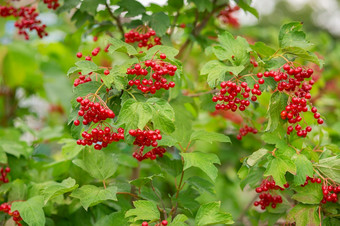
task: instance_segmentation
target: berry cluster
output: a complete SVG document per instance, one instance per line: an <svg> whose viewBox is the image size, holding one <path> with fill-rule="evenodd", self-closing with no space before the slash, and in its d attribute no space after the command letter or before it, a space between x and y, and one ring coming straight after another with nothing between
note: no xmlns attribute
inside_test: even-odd
<svg viewBox="0 0 340 226"><path fill-rule="evenodd" d="M221 10L218 16L219 18L223 23L231 25L232 27L237 28L239 27L239 23L237 18L235 17L234 17L233 13L241 9L240 8L239 6L230 7L232 6L228 5L225 9Z"/></svg>
<svg viewBox="0 0 340 226"><path fill-rule="evenodd" d="M23 220L22 219L19 212L17 210L12 212L11 209L11 204L7 203L2 203L0 206L0 211L6 213L11 216L12 216L13 220L16 224L16 225L21 226L23 225L19 222Z"/></svg>
<svg viewBox="0 0 340 226"><path fill-rule="evenodd" d="M327 186L326 183L323 187L322 185L323 198L321 202L322 204L326 204L327 202L331 202L336 203L338 200L337 194L340 193L340 186L334 185L333 186L331 185Z"/></svg>
<svg viewBox="0 0 340 226"><path fill-rule="evenodd" d="M76 99L81 106L79 111L78 112L78 116L83 117L82 124L86 125L92 122L97 123L101 121L103 121L109 118L114 118L115 116L114 112L107 107L105 103L101 100L98 102L93 102L86 98L84 100L81 96ZM75 127L76 126L80 125L80 122L77 118L74 122ZM104 106L100 105L103 104Z"/></svg>
<svg viewBox="0 0 340 226"><path fill-rule="evenodd" d="M93 129L89 132L85 131L82 134L83 139L81 139L77 140L77 144L85 146L86 145L90 146L94 143L94 149L99 150L100 150L104 147L107 147L110 143L114 142L118 142L120 140L124 140L124 129L122 128L118 128L117 132L113 132L111 127L106 127L105 126L104 131L99 124L97 127Z"/></svg>
<svg viewBox="0 0 340 226"><path fill-rule="evenodd" d="M56 10L60 5L58 2L58 0L43 0L44 3L48 5L46 6L50 9Z"/></svg>
<svg viewBox="0 0 340 226"><path fill-rule="evenodd" d="M256 188L255 192L260 193L259 198L261 199L260 200L254 202L254 206L258 206L260 205L262 210L264 210L267 206L271 205L272 208L276 208L277 204L282 203L282 197L279 195L274 195L274 190L279 190L283 191L284 189L289 187L289 185L287 182L284 186L284 188L281 187L276 185L274 180L266 179L264 180L263 180L260 186Z"/></svg>
<svg viewBox="0 0 340 226"><path fill-rule="evenodd" d="M93 73L91 71L90 73L86 75L82 75L82 73L80 72L78 72L79 76L78 78L74 80L74 87L77 87L78 85L92 81L91 77L89 76Z"/></svg>
<svg viewBox="0 0 340 226"><path fill-rule="evenodd" d="M7 174L12 170L8 167L5 168L1 167L0 169L1 175L0 181L3 181L3 183L8 183L9 181L7 177Z"/></svg>
<svg viewBox="0 0 340 226"><path fill-rule="evenodd" d="M166 149L161 147L156 147L159 145L158 144L157 140L161 140L162 139L162 135L161 135L159 130L156 129L155 131L149 130L142 130L138 129L136 130L129 130L129 134L134 137L135 137L134 145L140 146L140 150L133 152L133 157L140 161L144 160L149 158L153 160L156 159L157 155L161 158L166 151ZM144 150L145 146L150 146L154 147L152 150L144 154Z"/></svg>
<svg viewBox="0 0 340 226"><path fill-rule="evenodd" d="M163 220L161 223L158 223L154 226L167 226L168 225L168 221L167 220ZM148 222L144 221L142 224L142 226L149 226Z"/></svg>
<svg viewBox="0 0 340 226"><path fill-rule="evenodd" d="M231 111L235 112L238 108L240 111L244 111L250 104L249 97L250 97L250 93L252 94L251 98L252 102L257 100L257 96L259 96L263 93L259 90L260 86L257 82L254 85L252 90L245 81L238 84L234 82L228 81L227 82L223 82L220 84L221 88L217 94L217 95L212 98L213 103L214 102L219 102L215 107L216 110L227 110L231 109ZM258 82L262 85L263 83Z"/></svg>
<svg viewBox="0 0 340 226"><path fill-rule="evenodd" d="M308 107L309 103L308 102L311 98L310 91L315 82L314 80L305 81L311 77L314 71L311 69L304 69L300 67L294 67L291 62L283 65L283 71L266 71L263 75L266 77L273 77L278 84L277 89L282 92L287 92L290 96L290 100L285 109L281 113L281 118L284 120L288 119L288 123L292 124L287 129L288 136L295 129L298 136L302 137L306 137L308 132L309 132L313 129L307 125L304 129L299 123L303 119L300 113L309 111ZM317 124L323 124L323 119L320 118L320 115L315 107L311 107L310 110L314 114L314 118L317 119ZM257 73L260 74L262 77L262 73Z"/></svg>
<svg viewBox="0 0 340 226"><path fill-rule="evenodd" d="M171 81L170 82L164 77L168 75L170 76L174 76L177 69L176 66L161 60L157 60L151 59L152 60L147 60L138 64L133 65L133 67L128 68L126 74L131 75L135 75L135 77L127 83L131 86L135 86L144 93L150 92L152 94L156 93L157 90L163 89L167 90L175 86L175 82ZM159 54L161 59L165 59L167 55L163 54ZM140 79L150 74L149 79Z"/></svg>
<svg viewBox="0 0 340 226"><path fill-rule="evenodd" d="M242 140L242 137L247 135L249 132L255 134L257 134L258 130L252 127L250 127L246 125L244 127L240 128L239 133L236 138L239 140Z"/></svg>
<svg viewBox="0 0 340 226"><path fill-rule="evenodd" d="M41 38L48 35L46 31L45 32L46 25L41 25L41 21L37 19L39 13L36 12L36 8L30 6L24 7L16 8L12 6L0 6L0 16L3 17L7 17L12 16L17 18L15 25L19 30L18 33L20 35L24 35L26 40L30 39L29 38L28 31L36 30L38 36Z"/></svg>
<svg viewBox="0 0 340 226"><path fill-rule="evenodd" d="M309 181L312 183L316 183L320 184L322 182L320 178L318 178L312 177L312 178L308 176L306 176L306 180L304 184L301 185L301 187L306 187L304 186L308 185Z"/></svg>
<svg viewBox="0 0 340 226"><path fill-rule="evenodd" d="M161 45L161 38L156 36L156 35L155 31L150 28L146 26L141 26L131 30L127 33L124 34L126 44L127 43L133 43L138 42L138 47L142 48L143 47L147 47L147 49L149 49L156 45ZM153 36L153 40L152 38Z"/></svg>

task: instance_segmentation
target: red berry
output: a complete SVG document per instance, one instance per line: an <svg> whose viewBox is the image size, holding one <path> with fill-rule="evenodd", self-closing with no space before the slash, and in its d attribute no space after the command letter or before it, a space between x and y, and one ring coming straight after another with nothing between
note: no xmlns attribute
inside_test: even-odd
<svg viewBox="0 0 340 226"><path fill-rule="evenodd" d="M163 52L161 55L160 53L160 58L163 59L167 58L166 57L166 56Z"/></svg>
<svg viewBox="0 0 340 226"><path fill-rule="evenodd" d="M110 74L110 71L109 70L105 70L104 73L104 75L106 75Z"/></svg>
<svg viewBox="0 0 340 226"><path fill-rule="evenodd" d="M82 57L82 53L80 52L78 52L77 55L78 58L81 58Z"/></svg>

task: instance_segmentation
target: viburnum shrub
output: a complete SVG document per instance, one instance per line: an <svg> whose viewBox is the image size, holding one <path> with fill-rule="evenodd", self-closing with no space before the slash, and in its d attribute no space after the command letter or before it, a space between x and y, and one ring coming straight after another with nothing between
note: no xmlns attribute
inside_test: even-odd
<svg viewBox="0 0 340 226"><path fill-rule="evenodd" d="M5 32L0 60L0 104L6 107L0 113L0 195L0 219L4 225L44 225L195 226L236 224L243 225L340 225L339 215L340 171L338 76L340 70L337 64L339 44L332 36L309 31L305 34L302 22L288 22L279 28L274 20L269 25L243 26L238 15L249 12L259 19L258 13L250 1L182 0L169 0L164 5L153 3L146 7L137 0L103 1L77 0L68 1L48 0L41 1L5 0L0 7L0 16L4 19L5 27L18 27L21 37L12 38L11 33ZM51 28L51 38L24 42L16 39L29 39L29 31L36 30L39 38L43 38ZM51 19L47 27L41 23L47 16ZM54 25L51 16L52 11L58 15Z"/></svg>

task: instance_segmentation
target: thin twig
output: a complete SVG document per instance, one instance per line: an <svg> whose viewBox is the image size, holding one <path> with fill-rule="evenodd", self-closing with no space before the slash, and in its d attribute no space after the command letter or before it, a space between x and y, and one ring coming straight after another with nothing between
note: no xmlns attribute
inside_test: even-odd
<svg viewBox="0 0 340 226"><path fill-rule="evenodd" d="M164 216L164 219L167 219L167 214L165 209L165 205L161 197L157 192L153 185L152 181L149 183L151 183L151 187L153 191L159 199L163 209L164 210L160 212L163 212Z"/></svg>
<svg viewBox="0 0 340 226"><path fill-rule="evenodd" d="M119 16L117 17L113 14L110 7L107 2L105 4L108 11L110 15L116 22L118 28L122 36L122 38L124 38L124 34L125 34L123 27L121 23L120 17Z"/></svg>

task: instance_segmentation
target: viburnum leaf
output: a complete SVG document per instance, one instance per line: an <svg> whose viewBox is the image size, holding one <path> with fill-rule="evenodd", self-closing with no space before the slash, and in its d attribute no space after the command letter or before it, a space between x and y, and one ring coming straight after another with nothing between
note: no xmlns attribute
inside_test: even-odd
<svg viewBox="0 0 340 226"><path fill-rule="evenodd" d="M118 165L117 161L114 155L114 154L105 153L105 152L101 151L89 150L85 149L83 153L83 159L76 159L72 161L73 163L87 172L93 177L100 180L104 180L110 177L116 172Z"/></svg>
<svg viewBox="0 0 340 226"><path fill-rule="evenodd" d="M247 163L249 166L253 166L268 153L268 150L263 148L260 149L252 153L247 159Z"/></svg>
<svg viewBox="0 0 340 226"><path fill-rule="evenodd" d="M49 201L48 200L52 199L57 196L71 191L75 189L79 186L73 178L67 178L60 183L56 182L53 182L49 184L42 190L42 194L44 195L44 202L45 204Z"/></svg>
<svg viewBox="0 0 340 226"><path fill-rule="evenodd" d="M82 74L87 74L91 72L96 71L99 69L97 65L91 61L90 61L82 60L84 61L79 61L74 64L79 68L77 69L81 70Z"/></svg>
<svg viewBox="0 0 340 226"><path fill-rule="evenodd" d="M190 2L193 2L196 6L198 11L200 12L204 12L206 10L210 12L212 10L213 6L211 1L201 0L190 0Z"/></svg>
<svg viewBox="0 0 340 226"><path fill-rule="evenodd" d="M125 215L124 211L118 211L120 212L115 212L108 215L105 215L97 221L94 225L95 226L101 226L105 225L116 226L120 226L129 225L129 224L126 218L125 219Z"/></svg>
<svg viewBox="0 0 340 226"><path fill-rule="evenodd" d="M184 226L189 225L184 222L189 218L183 214L178 214L171 222L168 226Z"/></svg>
<svg viewBox="0 0 340 226"><path fill-rule="evenodd" d="M216 60L212 60L214 61L210 61L203 66L200 72L201 75L205 75L206 74L208 75L207 80L208 83L211 88L213 88L217 86L217 84L225 80L225 73L228 71L227 66L226 66L222 63Z"/></svg>
<svg viewBox="0 0 340 226"><path fill-rule="evenodd" d="M264 174L264 176L272 176L278 186L283 187L283 183L284 185L286 182L285 175L287 171L292 172L290 173L295 174L296 170L296 167L293 161L287 157L285 156L279 156L281 157L276 157L271 159Z"/></svg>
<svg viewBox="0 0 340 226"><path fill-rule="evenodd" d="M249 64L250 57L249 56L249 51L251 50L248 43L245 39L241 37L237 37L235 40L234 36L230 33L225 31L224 33L218 36L221 45L214 46L213 52L220 61L229 60L233 66L237 66Z"/></svg>
<svg viewBox="0 0 340 226"><path fill-rule="evenodd" d="M83 0L81 3L81 5L79 9L83 12L87 12L92 15L95 15L99 4L105 4L105 0L99 0L95 1L89 0Z"/></svg>
<svg viewBox="0 0 340 226"><path fill-rule="evenodd" d="M187 189L183 190L180 191L177 199L179 207L181 207L187 210L192 214L198 209L200 205L196 199L199 197L199 193L196 189L195 191L190 185ZM172 197L175 198L176 201L176 197Z"/></svg>
<svg viewBox="0 0 340 226"><path fill-rule="evenodd" d="M313 170L313 166L310 160L307 159L305 155L299 154L300 155L295 155L293 158L294 161L296 166L296 174L294 177L294 183L295 185L299 185L304 184L307 175L308 176L313 177L314 172Z"/></svg>
<svg viewBox="0 0 340 226"><path fill-rule="evenodd" d="M44 200L42 196L35 196L25 201L12 202L11 211L13 212L17 209L24 222L31 226L44 226L45 224L45 217L43 209L44 204Z"/></svg>
<svg viewBox="0 0 340 226"><path fill-rule="evenodd" d="M134 180L130 181L131 184L137 187L141 187L147 184L152 181L154 177L163 177L163 175L161 174L154 174L156 175L152 175L148 177L140 177Z"/></svg>
<svg viewBox="0 0 340 226"><path fill-rule="evenodd" d="M182 161L179 159L171 159L167 156L166 155L161 158L157 158L157 163L160 165L161 169L174 176L175 177L179 175L182 171L183 165L182 166Z"/></svg>
<svg viewBox="0 0 340 226"><path fill-rule="evenodd" d="M71 159L77 156L79 153L84 147L79 145L77 145L76 141L73 139L69 139L66 138L62 139L57 143L64 144L62 147L62 154L65 160L66 159Z"/></svg>
<svg viewBox="0 0 340 226"><path fill-rule="evenodd" d="M275 52L275 50L264 43L262 42L257 42L253 45L250 45L250 46L256 53L262 57L268 57L272 56Z"/></svg>
<svg viewBox="0 0 340 226"><path fill-rule="evenodd" d="M0 151L2 151L8 154L14 155L15 157L20 158L18 157L23 156L26 158L33 152L33 149L29 146L28 146L26 142L21 141L17 141L7 140L0 139Z"/></svg>
<svg viewBox="0 0 340 226"><path fill-rule="evenodd" d="M205 141L210 143L217 142L222 142L229 143L231 142L229 137L223 134L214 132L210 132L203 130L197 130L193 132L191 136L190 141L200 140Z"/></svg>
<svg viewBox="0 0 340 226"><path fill-rule="evenodd" d="M121 124L125 124L125 129L127 133L130 129L143 129L146 124L152 119L153 111L153 110L148 103L144 102L137 102L137 101L133 99L129 99L123 103L122 107L119 114L118 123Z"/></svg>
<svg viewBox="0 0 340 226"><path fill-rule="evenodd" d="M127 11L127 14L124 16L127 17L134 17L144 13L146 10L144 6L138 1L134 0L122 0L118 2L117 5L120 6L122 11Z"/></svg>
<svg viewBox="0 0 340 226"><path fill-rule="evenodd" d="M167 30L170 26L170 20L168 15L167 15L163 12L156 12L158 13L153 13L151 17L151 24L150 22L151 27L156 33L157 36L161 36L165 35Z"/></svg>
<svg viewBox="0 0 340 226"><path fill-rule="evenodd" d="M85 185L81 187L72 192L70 196L79 199L81 204L84 208L86 211L88 207L96 205L106 200L110 200L117 201L116 192L117 194L117 187L113 186L107 187L106 189L101 187L97 187L93 185Z"/></svg>
<svg viewBox="0 0 340 226"><path fill-rule="evenodd" d="M314 53L306 51L306 50L300 47L286 47L282 49L283 54L284 53L287 53L295 55L299 57L303 60L309 61L314 63L318 65L322 68L323 64L323 61L317 57Z"/></svg>
<svg viewBox="0 0 340 226"><path fill-rule="evenodd" d="M196 215L195 220L195 225L200 226L208 225L221 224L234 224L231 214L221 211L220 206L220 202L210 202L212 203L203 204L199 209Z"/></svg>
<svg viewBox="0 0 340 226"><path fill-rule="evenodd" d="M78 97L84 97L90 93L95 93L101 85L101 83L96 81L92 81L90 82L89 82L79 85L76 88L75 86L73 96L71 102L71 103L74 108L76 106L80 104L76 101L77 96ZM97 92L100 93L104 93L106 88L104 86Z"/></svg>
<svg viewBox="0 0 340 226"><path fill-rule="evenodd" d="M133 204L135 208L133 209L128 210L125 215L125 217L132 217L130 222L134 222L140 220L152 221L156 220L160 218L160 213L158 209L156 204L150 201L146 200L137 200L139 201L134 201Z"/></svg>
<svg viewBox="0 0 340 226"><path fill-rule="evenodd" d="M194 177L190 177L186 182L191 185L199 191L206 191L212 194L215 194L214 185L209 181L197 176L192 176Z"/></svg>
<svg viewBox="0 0 340 226"><path fill-rule="evenodd" d="M317 209L319 208L319 205L318 205L317 205L297 204L294 208L289 211L287 218L288 223L296 223L296 226L315 225L320 225L320 220L317 213Z"/></svg>
<svg viewBox="0 0 340 226"><path fill-rule="evenodd" d="M279 44L281 48L288 47L300 47L304 49L308 49L313 45L308 41L306 39L306 35L302 30L301 32L302 26L302 22L291 22L281 26L280 32L279 35Z"/></svg>
<svg viewBox="0 0 340 226"><path fill-rule="evenodd" d="M257 10L249 5L245 0L238 0L237 3L237 5L245 11L249 12L255 16L255 17L259 19L259 16Z"/></svg>
<svg viewBox="0 0 340 226"><path fill-rule="evenodd" d="M245 186L248 185L252 188L259 184L259 182L263 177L263 175L265 171L266 170L262 167L257 167L255 166L250 168L246 177L242 179L242 180L240 184L241 189L244 189Z"/></svg>
<svg viewBox="0 0 340 226"><path fill-rule="evenodd" d="M148 60L148 59L150 60L157 52L158 54L162 53L166 54L166 57L172 59L178 54L179 50L170 46L160 45L156 45L146 51L146 55L145 56L143 59Z"/></svg>
<svg viewBox="0 0 340 226"><path fill-rule="evenodd" d="M159 129L160 131L168 133L172 133L175 129L174 121L175 119L175 115L174 111L172 107L166 100L158 98L151 98L147 100L147 102L152 110L152 121L154 125L154 127Z"/></svg>
<svg viewBox="0 0 340 226"><path fill-rule="evenodd" d="M323 197L322 188L321 190L322 185L317 183L311 183L309 180L309 182L306 186L302 187L301 186L297 186L293 188L296 192L292 197L294 199L298 201L299 202L306 204L319 204Z"/></svg>
<svg viewBox="0 0 340 226"><path fill-rule="evenodd" d="M272 94L268 108L268 113L267 111L268 118L268 120L269 118L267 127L265 131L267 132L270 131L274 131L278 126L281 118L280 114L282 110L284 110L286 105L287 105L288 98L287 94L276 91L274 94Z"/></svg>
<svg viewBox="0 0 340 226"><path fill-rule="evenodd" d="M208 175L212 181L215 181L218 171L214 164L220 164L220 161L216 154L210 153L196 152L192 152L190 153L181 153L182 158L183 156L184 162L184 170L185 170L191 167L196 167L200 169Z"/></svg>
<svg viewBox="0 0 340 226"><path fill-rule="evenodd" d="M318 170L327 178L329 178L333 180L338 183L340 183L340 155L339 155L331 157L322 159L317 163L315 164Z"/></svg>
<svg viewBox="0 0 340 226"><path fill-rule="evenodd" d="M109 48L109 52L112 54L117 51L117 52L121 52L126 53L130 55L133 55L138 54L137 50L131 45L128 44L124 42L119 39L113 38L109 38L109 43L111 44Z"/></svg>

